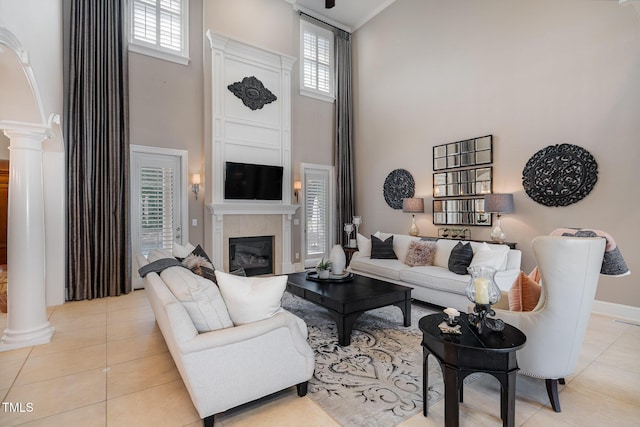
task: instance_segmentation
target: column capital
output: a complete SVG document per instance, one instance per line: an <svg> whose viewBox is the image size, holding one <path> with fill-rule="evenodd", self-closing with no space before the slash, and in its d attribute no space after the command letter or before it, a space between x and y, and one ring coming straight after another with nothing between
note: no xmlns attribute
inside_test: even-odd
<svg viewBox="0 0 640 427"><path fill-rule="evenodd" d="M10 140L10 148L34 148L41 149L41 142L52 137L51 127L43 125L30 123L10 121L0 121L0 128ZM35 147L36 142L39 146Z"/></svg>

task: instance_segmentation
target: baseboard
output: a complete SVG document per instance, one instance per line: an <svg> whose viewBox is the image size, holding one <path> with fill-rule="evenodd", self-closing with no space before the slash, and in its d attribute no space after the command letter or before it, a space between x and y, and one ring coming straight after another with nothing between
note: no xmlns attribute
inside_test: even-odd
<svg viewBox="0 0 640 427"><path fill-rule="evenodd" d="M602 301L595 300L592 307L592 312L594 313L606 315L619 319L631 321L640 324L640 307L637 307Z"/></svg>

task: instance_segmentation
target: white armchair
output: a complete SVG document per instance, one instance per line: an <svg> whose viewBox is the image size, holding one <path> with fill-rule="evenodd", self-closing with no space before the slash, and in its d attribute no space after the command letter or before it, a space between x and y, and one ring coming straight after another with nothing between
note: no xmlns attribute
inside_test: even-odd
<svg viewBox="0 0 640 427"><path fill-rule="evenodd" d="M558 382L563 385L565 377L574 372L586 330L599 278L605 247L605 238L583 238L552 236L542 236L534 239L532 243L533 252L538 263L542 288L540 300L532 312L514 312L496 309L497 317L518 328L526 334L527 340L525 347L517 352L518 363L521 373L533 377L545 379L547 391L553 409L557 412L561 411L558 395Z"/></svg>

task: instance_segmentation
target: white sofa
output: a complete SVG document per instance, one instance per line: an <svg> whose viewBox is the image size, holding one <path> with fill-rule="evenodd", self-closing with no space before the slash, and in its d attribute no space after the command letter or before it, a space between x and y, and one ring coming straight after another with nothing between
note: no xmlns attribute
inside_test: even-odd
<svg viewBox="0 0 640 427"><path fill-rule="evenodd" d="M349 266L349 270L356 274L375 278L394 283L412 287L412 298L421 301L444 307L452 307L467 313L470 302L465 293L465 289L470 279L470 275L461 275L454 273L448 269L448 262L451 251L460 240L444 239L436 239L436 251L434 265L426 266L415 266L411 267L405 264L404 260L411 241L420 241L422 238L406 235L377 232L375 236L385 241L389 236L394 235L393 248L398 259L371 259L370 252L370 240L360 234L358 238L358 252L354 253ZM507 257L502 269L498 270L495 276L495 281L502 291L503 299L520 272L521 262L521 251L513 249L508 249ZM482 247L483 243L471 241L471 246L475 254ZM507 251L504 245L488 244L490 249Z"/></svg>
<svg viewBox="0 0 640 427"><path fill-rule="evenodd" d="M212 286L217 289L211 282L177 265L159 273L148 273L144 279L145 288L158 324L171 354L195 407L206 426L213 426L215 414L295 385L301 397L307 393L307 381L312 377L315 365L314 354L307 342L307 327L303 320L283 309L267 319L237 326L232 325L227 313L218 313L220 319L227 319L227 327L206 332L198 332L194 323L193 316L177 298L164 281L168 277L190 288L193 295L203 295L192 290ZM138 254L136 261L140 266L171 255L162 251L152 251L147 258Z"/></svg>

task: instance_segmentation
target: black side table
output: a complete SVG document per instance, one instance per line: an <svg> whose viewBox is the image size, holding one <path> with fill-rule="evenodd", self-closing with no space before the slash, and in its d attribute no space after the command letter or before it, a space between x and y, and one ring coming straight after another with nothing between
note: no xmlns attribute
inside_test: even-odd
<svg viewBox="0 0 640 427"><path fill-rule="evenodd" d="M515 423L515 392L517 367L516 351L525 345L526 337L519 329L507 324L502 332L487 331L480 335L474 327L469 325L467 315L462 312L460 318L462 335L443 334L437 326L447 317L442 312L420 318L419 327L423 333L423 414L426 418L428 411L427 393L428 387L428 368L427 363L428 355L432 354L440 364L443 374L445 394L445 426L450 427L459 426L459 402L463 402L463 380L470 374L476 372L489 373L499 380L501 387L501 415L503 426L512 427Z"/></svg>

